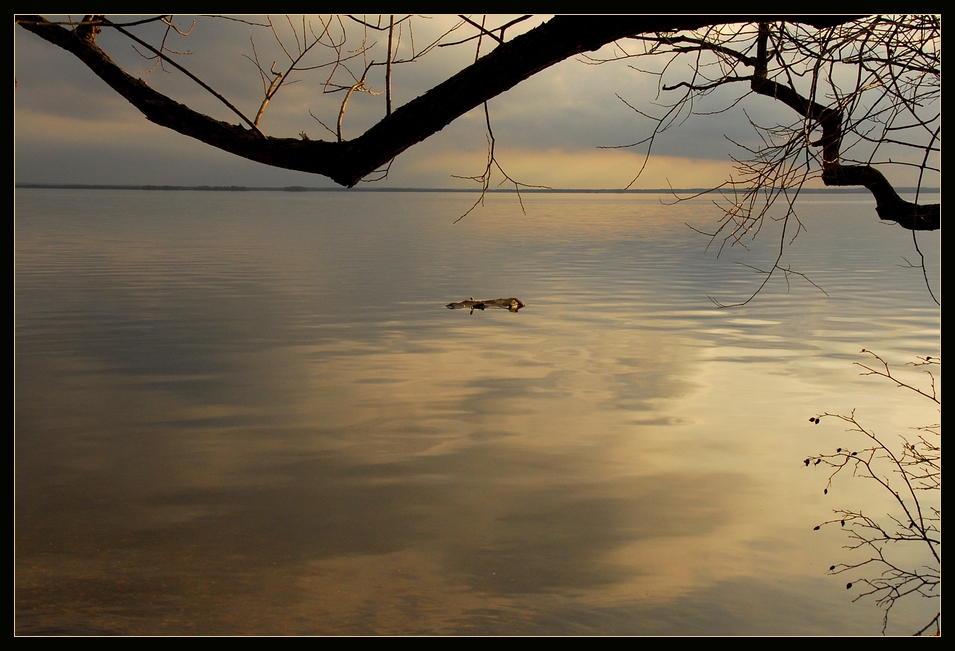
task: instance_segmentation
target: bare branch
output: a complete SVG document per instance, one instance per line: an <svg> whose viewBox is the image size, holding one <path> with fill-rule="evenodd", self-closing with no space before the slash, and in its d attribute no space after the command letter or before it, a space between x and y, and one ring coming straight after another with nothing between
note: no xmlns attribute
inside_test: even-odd
<svg viewBox="0 0 955 651"><path fill-rule="evenodd" d="M105 26L111 27L137 43L153 52L155 55L166 61L202 87L228 107L233 112L245 122L250 125L255 132L264 137L255 124L232 104L210 86L183 67L168 57L160 50L158 50L129 32L122 27L112 23L104 17L99 17L99 23Z"/></svg>
<svg viewBox="0 0 955 651"><path fill-rule="evenodd" d="M863 569L869 574L847 584L847 590L858 584L866 586L852 601L871 596L883 610L883 634L886 629L890 612L899 599L916 595L928 598L939 598L940 574L940 510L935 507L926 508L920 493L941 490L941 445L925 437L927 433L940 442L940 424L916 428L923 433L913 440L901 436L901 450L859 422L854 410L848 415L824 413L809 418L815 425L825 418L835 418L849 425L848 432L860 434L867 443L862 449L840 446L834 452L805 457L804 466L828 466L830 473L823 493L828 494L835 478L846 470L856 477L872 481L890 496L898 509L898 514L888 514L885 520L879 520L857 511L845 509L834 510L836 517L816 526L815 530L838 523L849 537L847 549L864 554L861 561L831 565L828 574L835 575ZM880 363L881 369L857 363L868 372L862 374L882 377L938 404L933 375L929 373L930 389L926 391L899 379L880 355L862 349ZM901 562L893 560L911 558L894 552L899 545L915 546L934 560L934 564L911 566L911 561ZM912 366L940 366L940 358L920 357ZM938 622L937 615L915 634L920 635Z"/></svg>

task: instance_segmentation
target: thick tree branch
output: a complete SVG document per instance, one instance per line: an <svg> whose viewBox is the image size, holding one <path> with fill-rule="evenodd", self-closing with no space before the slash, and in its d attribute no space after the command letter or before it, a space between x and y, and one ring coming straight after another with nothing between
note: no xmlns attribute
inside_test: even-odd
<svg viewBox="0 0 955 651"><path fill-rule="evenodd" d="M71 30L53 24L38 16L18 16L15 22L41 38L74 54L107 84L143 113L150 121L242 157L276 167L324 175L349 188L411 146L440 131L458 117L543 70L570 57L599 48L618 39L641 34L698 29L706 25L763 20L779 20L783 17L721 16L672 16L558 17L502 45L461 72L390 114L360 137L349 141L332 142L263 137L254 131L203 115L150 88L146 83L124 72L95 43L95 30ZM796 21L819 27L848 22L849 16L795 17Z"/></svg>
<svg viewBox="0 0 955 651"><path fill-rule="evenodd" d="M810 123L818 124L824 135L812 145L823 147L822 166L822 180L828 186L863 186L868 189L876 200L876 210L881 220L894 221L909 230L938 230L940 226L940 204L920 205L903 200L880 171L869 165L844 165L840 161L843 132L843 116L840 110L827 107L803 97L789 86L767 79L767 45L769 30L767 24L761 23L757 46L757 62L751 83L752 90L758 94L772 98L790 107Z"/></svg>

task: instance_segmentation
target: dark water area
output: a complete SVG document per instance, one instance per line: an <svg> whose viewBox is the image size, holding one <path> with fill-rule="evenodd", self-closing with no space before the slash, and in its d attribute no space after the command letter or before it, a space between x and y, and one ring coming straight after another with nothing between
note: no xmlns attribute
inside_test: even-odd
<svg viewBox="0 0 955 651"><path fill-rule="evenodd" d="M842 476L824 496L828 473L802 464L805 457L854 440L841 424L811 425L813 413L850 413L892 433L939 421L938 411L890 382L858 375L866 347L923 383L924 372L903 367L919 355L940 355L940 312L925 288L910 233L879 223L870 197L812 195L798 205L806 229L787 248L781 265L799 273L775 279L747 306L721 310L712 303L743 301L760 285L752 267L771 267L778 245L778 223L718 256L706 238L688 228L711 229L718 215L708 200L664 206L656 196L533 195L524 215L514 197L499 195L455 225L474 197L431 193L213 193L18 189L15 198L15 631L19 634L424 634L863 635L881 632L883 611L869 599L853 603L844 577L825 576L830 564L854 560L843 531L813 528L841 507L884 513L892 507L871 482ZM912 598L893 608L887 632L909 634L930 620L938 601ZM517 296L528 305L520 310L447 310L446 303ZM934 291L940 292L940 234L918 235Z"/></svg>

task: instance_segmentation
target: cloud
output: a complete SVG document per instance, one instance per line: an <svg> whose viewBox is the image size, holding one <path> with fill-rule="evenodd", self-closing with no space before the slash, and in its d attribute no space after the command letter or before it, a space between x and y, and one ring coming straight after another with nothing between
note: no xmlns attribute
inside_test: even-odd
<svg viewBox="0 0 955 651"><path fill-rule="evenodd" d="M652 155L640 175L645 158L642 154L625 150L598 149L578 151L556 149L538 150L522 148L512 150L502 146L497 153L497 161L512 178L522 183L558 188L609 189L625 188L639 175L632 188L701 187L717 186L725 180L732 171L731 161ZM470 151L448 150L405 163L407 168L399 173L416 178L433 178L443 186L456 185L473 188L473 183L452 179L451 174L463 176L480 175L486 163L486 151ZM440 173L447 175L447 180L440 182ZM495 184L502 179L497 172Z"/></svg>

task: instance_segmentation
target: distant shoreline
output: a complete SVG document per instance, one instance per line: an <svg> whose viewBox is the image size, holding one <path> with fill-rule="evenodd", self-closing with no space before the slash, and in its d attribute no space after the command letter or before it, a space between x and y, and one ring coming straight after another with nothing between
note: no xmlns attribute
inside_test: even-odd
<svg viewBox="0 0 955 651"><path fill-rule="evenodd" d="M398 188L366 187L360 188L287 186L281 187L220 186L140 185L98 184L63 184L15 183L15 189L119 190L164 191L264 192L350 192L441 193L480 193L481 189L459 188ZM526 194L676 194L685 195L713 193L719 191L713 188L639 189L568 189L526 188L519 191ZM808 194L867 194L868 190L863 187L839 187L837 188L803 188L798 192ZM495 188L486 190L490 193L516 194L516 190L512 188ZM914 193L918 189L914 187L900 187L895 190L900 193ZM941 188L921 188L921 193L939 193Z"/></svg>

